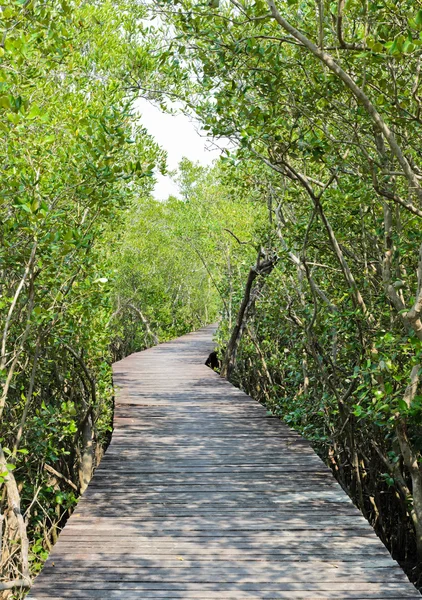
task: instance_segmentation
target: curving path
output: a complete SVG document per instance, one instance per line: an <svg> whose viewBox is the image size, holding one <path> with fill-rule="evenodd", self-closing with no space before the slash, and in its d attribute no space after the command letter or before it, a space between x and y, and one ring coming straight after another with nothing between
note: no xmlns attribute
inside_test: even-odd
<svg viewBox="0 0 422 600"><path fill-rule="evenodd" d="M29 596L32 600L87 599L114 600L179 599L212 600L295 599L417 599L421 597L307 442L275 418L268 417L264 408L203 365L212 347L213 326L131 356L114 365L114 378L118 389L113 440L78 507L67 524Z"/></svg>

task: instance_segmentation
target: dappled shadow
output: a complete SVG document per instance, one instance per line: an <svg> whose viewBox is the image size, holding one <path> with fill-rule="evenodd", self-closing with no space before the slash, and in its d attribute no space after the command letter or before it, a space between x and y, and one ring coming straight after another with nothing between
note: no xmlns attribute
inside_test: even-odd
<svg viewBox="0 0 422 600"><path fill-rule="evenodd" d="M125 600L163 598L247 600L256 599L415 599L421 597L307 442L276 419L268 417L264 408L203 365L212 343L209 329L129 357L116 365L115 376L118 388L113 440L80 503L67 524L32 591L29 598Z"/></svg>

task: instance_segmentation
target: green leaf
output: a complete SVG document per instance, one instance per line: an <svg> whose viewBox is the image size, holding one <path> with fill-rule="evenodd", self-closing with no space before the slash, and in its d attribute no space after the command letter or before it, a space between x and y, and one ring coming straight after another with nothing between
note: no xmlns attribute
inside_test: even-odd
<svg viewBox="0 0 422 600"><path fill-rule="evenodd" d="M11 104L9 96L3 95L5 96L0 96L0 107L7 109L9 109L11 108Z"/></svg>
<svg viewBox="0 0 422 600"><path fill-rule="evenodd" d="M408 406L404 399L400 398L399 400L398 398L398 404L399 410L403 413L408 412Z"/></svg>
<svg viewBox="0 0 422 600"><path fill-rule="evenodd" d="M27 116L28 119L33 119L40 115L40 109L38 105L34 104L31 108Z"/></svg>
<svg viewBox="0 0 422 600"><path fill-rule="evenodd" d="M19 123L20 119L19 114L13 113L8 113L7 115L7 119L12 123L15 125L16 125Z"/></svg>
<svg viewBox="0 0 422 600"><path fill-rule="evenodd" d="M398 44L397 40L394 40L392 43L388 43L384 45L388 48L389 55L390 54L394 54L398 52L399 50Z"/></svg>
<svg viewBox="0 0 422 600"><path fill-rule="evenodd" d="M3 19L8 20L12 17L14 13L12 9L13 8L7 7L2 9L1 16Z"/></svg>

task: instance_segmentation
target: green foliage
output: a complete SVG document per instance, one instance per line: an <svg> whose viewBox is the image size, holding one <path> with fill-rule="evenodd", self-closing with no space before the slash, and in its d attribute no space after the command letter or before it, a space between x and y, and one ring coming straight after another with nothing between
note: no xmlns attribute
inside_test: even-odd
<svg viewBox="0 0 422 600"><path fill-rule="evenodd" d="M114 333L106 328L113 310L112 271L107 243L107 232L125 221L125 211L133 199L150 193L152 166L163 161L163 155L137 121L121 79L135 60L144 67L147 80L153 67L147 33L141 47L132 42L135 32L139 39L139 21L145 14L143 7L121 3L118 13L113 3L89 4L81 2L15 3L2 7L0 15L3 44L0 69L0 122L2 181L0 212L0 319L2 396L0 401L2 449L8 463L0 481L5 487L0 506L6 517L3 525L2 576L7 580L19 579L21 555L15 549L22 535L17 530L12 504L8 504L14 486L19 490L30 543L30 563L33 574L39 569L69 512L75 506L82 481L79 465L86 450L85 432L92 437L95 452L90 461L94 467L111 432L112 395L110 342Z"/></svg>
<svg viewBox="0 0 422 600"><path fill-rule="evenodd" d="M160 20L146 24L147 8L137 3L9 2L0 11L0 122L2 178L0 228L2 429L0 481L5 487L1 507L6 516L2 562L6 580L21 575L20 555L10 550L21 541L8 500L16 485L27 518L32 572L37 572L87 479L80 469L88 435L95 441L94 467L110 434L112 413L111 360L220 318L219 340L223 354L244 296L245 282L260 248L279 258L269 277L259 276L237 356L234 380L312 441L346 489L397 555L411 565L422 555L422 396L420 386L422 326L421 143L420 53L422 44L422 7L413 1L374 3L281 2L275 19L266 0L242 3L160 0ZM165 157L139 124L131 103L138 90L165 106L167 96L180 98L213 137L232 139L232 149L210 170L183 159L177 175L181 197L158 202L150 198L155 166L165 169Z"/></svg>
<svg viewBox="0 0 422 600"><path fill-rule="evenodd" d="M176 32L167 49L169 58L179 57L179 64L166 70L168 84L197 115L211 135L232 139L235 150L224 159L243 180L252 179L256 186L256 201L271 206L268 227L256 228L253 245L269 247L279 255L278 265L262 287L242 338L234 380L312 440L357 504L376 525L385 542L396 549L398 557L414 563L422 556L421 404L419 383L422 303L421 281L422 275L420 220L422 213L420 138L422 104L420 94L421 5L407 0L379 3L276 2L278 13L266 2L220 3L218 8L188 0L160 3ZM225 312L220 334L222 347L226 344L233 324ZM232 294L239 305L244 289L235 281ZM401 514L401 522L385 516Z"/></svg>
<svg viewBox="0 0 422 600"><path fill-rule="evenodd" d="M227 186L223 167L218 166L208 169L183 159L176 177L182 198L171 197L165 202L144 199L133 205L123 230L118 252L114 247L115 271L114 285L116 310L114 318L118 332L114 349L116 358L155 342L157 338L162 341L180 335L216 320L226 294L227 273L240 268L250 253L249 246L241 245L229 232L248 239L258 217L253 202L246 203L234 186Z"/></svg>

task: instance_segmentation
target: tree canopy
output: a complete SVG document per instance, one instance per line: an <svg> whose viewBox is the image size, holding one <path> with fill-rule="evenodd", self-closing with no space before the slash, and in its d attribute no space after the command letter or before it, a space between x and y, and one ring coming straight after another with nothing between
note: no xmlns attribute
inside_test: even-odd
<svg viewBox="0 0 422 600"><path fill-rule="evenodd" d="M27 589L99 461L112 429L111 361L216 320L223 374L308 438L414 581L420 583L422 550L422 396L420 386L422 344L422 216L421 95L422 3L418 0L312 0L225 0L219 1L157 0L153 3L15 2L0 6L0 128L3 183L0 208L1 420L0 481L5 488L1 503L3 518L2 570L4 591ZM166 156L147 132L133 106L139 94L166 109L175 101L214 139L232 142L210 169L184 159L175 175L181 194L160 202L153 198L154 173L166 170Z"/></svg>

